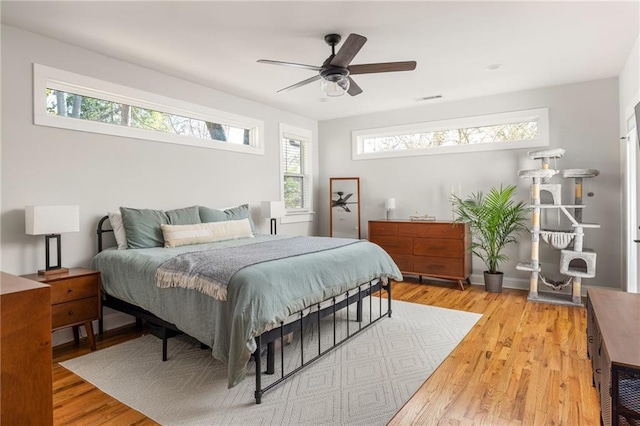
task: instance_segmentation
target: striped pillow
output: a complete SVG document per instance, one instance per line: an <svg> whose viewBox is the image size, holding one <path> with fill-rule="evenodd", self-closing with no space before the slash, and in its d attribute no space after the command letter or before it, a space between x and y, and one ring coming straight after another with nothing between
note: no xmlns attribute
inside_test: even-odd
<svg viewBox="0 0 640 426"><path fill-rule="evenodd" d="M249 218L245 219L187 225L172 225L162 224L161 227L164 239L164 247L177 247L187 245L215 242L234 239L247 238L253 238Z"/></svg>

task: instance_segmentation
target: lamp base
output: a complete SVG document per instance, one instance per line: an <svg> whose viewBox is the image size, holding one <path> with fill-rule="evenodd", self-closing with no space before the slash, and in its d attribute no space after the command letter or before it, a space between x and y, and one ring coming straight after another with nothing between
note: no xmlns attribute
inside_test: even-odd
<svg viewBox="0 0 640 426"><path fill-rule="evenodd" d="M44 276L49 276L68 273L68 268L61 267L59 268L39 270L37 275Z"/></svg>

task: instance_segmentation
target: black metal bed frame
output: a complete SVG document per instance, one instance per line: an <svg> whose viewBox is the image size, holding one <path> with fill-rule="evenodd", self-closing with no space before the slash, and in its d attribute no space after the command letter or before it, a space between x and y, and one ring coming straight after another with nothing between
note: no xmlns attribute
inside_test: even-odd
<svg viewBox="0 0 640 426"><path fill-rule="evenodd" d="M263 394L341 345L386 316L391 317L391 280L385 283L379 278L360 285L356 288L344 293L345 298L335 297L305 308L294 315L299 315L298 319L287 323L283 322L278 326L255 337L257 348L252 356L255 361L256 386L255 395L256 404L260 404ZM105 306L136 317L136 325L141 326L143 320L159 328L163 347L163 361L167 361L167 341L170 337L185 333L174 325L139 307L102 292L101 310ZM300 365L285 374L284 361L284 337L292 332L300 332ZM352 333L350 327L349 309L346 309L346 336L338 340L336 330L336 313L354 303L356 304L355 320L359 324ZM317 324L318 339L317 354L305 362L304 355L304 331L306 327ZM333 344L323 350L321 343L320 321L333 314ZM280 378L263 387L262 382L262 374L275 375L275 342L280 339L282 343L280 347ZM104 249L103 237L105 233L113 233L113 229L104 229L104 223L108 220L108 216L103 216L97 225L98 245L98 253ZM363 317L363 300L369 296L369 318L366 324ZM378 316L373 317L373 295L378 292ZM262 360L264 349L266 349L266 371L262 373ZM99 323L99 333L103 335L103 316L101 311ZM383 312L383 291L387 293L386 312ZM304 311L315 307L316 310L304 316ZM330 301L329 306L321 307Z"/></svg>

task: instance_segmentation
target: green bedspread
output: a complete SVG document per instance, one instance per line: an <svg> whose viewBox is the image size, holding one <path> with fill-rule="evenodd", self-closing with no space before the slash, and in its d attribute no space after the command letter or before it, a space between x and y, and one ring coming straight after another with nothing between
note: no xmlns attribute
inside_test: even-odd
<svg viewBox="0 0 640 426"><path fill-rule="evenodd" d="M227 301L220 301L195 290L180 288L159 288L156 284L156 269L164 262L175 256L190 252L260 243L285 236L260 235L255 238L172 248L155 248L126 250L108 249L96 255L91 263L91 267L101 271L103 291L110 295L138 306L175 325L181 330L211 347L213 356L228 364L228 387L233 387L245 377L248 360L256 348L254 338L293 313L377 278L402 280L402 275L389 255L377 245L366 241L319 252L260 263L242 269L235 274L229 283Z"/></svg>

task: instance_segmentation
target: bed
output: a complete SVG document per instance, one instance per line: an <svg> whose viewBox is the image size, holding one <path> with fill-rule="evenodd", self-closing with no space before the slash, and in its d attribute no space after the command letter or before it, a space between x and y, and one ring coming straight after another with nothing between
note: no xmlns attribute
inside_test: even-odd
<svg viewBox="0 0 640 426"><path fill-rule="evenodd" d="M166 330L181 331L210 348L213 356L228 365L228 384L231 388L246 377L250 358L255 360L256 402L260 403L264 393L385 316L391 316L391 280L402 281L402 275L393 261L382 248L365 240L358 240L262 235L191 245L120 250L116 247L103 249L104 232L111 232L106 215L98 224L99 252L91 261L91 267L101 272L103 305L132 314L162 327L166 355ZM262 368L266 352L266 374L274 373L276 343L290 333L304 333L305 327L332 316L334 324L333 345L327 349L317 345L317 354L308 360L303 359L299 366L288 372L284 370L284 344L280 344L281 376L263 385ZM230 278L222 296L216 286L203 288L194 277L200 273L191 271L187 284L158 279L168 270L172 273L177 265L195 268L207 258L216 265L229 263L229 258L236 259L239 253L254 253L254 258L245 265L227 272ZM336 339L336 312L345 309L348 322L356 321L343 338ZM367 297L370 307L374 302L380 304L377 313L363 319L362 304ZM296 246L317 247L307 252L290 248ZM349 318L349 305L355 310Z"/></svg>

